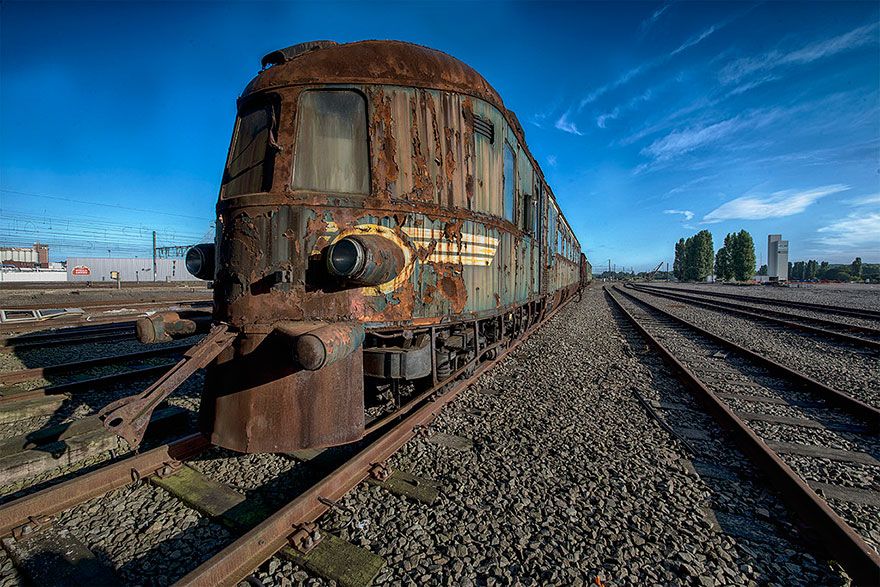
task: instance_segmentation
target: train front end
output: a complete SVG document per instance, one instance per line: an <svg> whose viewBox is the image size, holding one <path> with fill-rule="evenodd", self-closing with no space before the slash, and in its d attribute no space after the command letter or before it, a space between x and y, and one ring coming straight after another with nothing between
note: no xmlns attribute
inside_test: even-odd
<svg viewBox="0 0 880 587"><path fill-rule="evenodd" d="M194 248L186 261L191 273L214 283L214 318L237 332L236 341L208 368L201 406L201 427L214 444L242 452L280 452L337 445L357 440L364 435L363 321L408 318L402 305L395 313L382 311L396 291L398 278L411 262L409 249L397 234L363 213L365 197L370 193L365 96L354 89L285 84L280 68L268 68L253 80L241 98L217 207L216 243ZM282 63L327 44L313 43L288 49L275 57Z"/></svg>

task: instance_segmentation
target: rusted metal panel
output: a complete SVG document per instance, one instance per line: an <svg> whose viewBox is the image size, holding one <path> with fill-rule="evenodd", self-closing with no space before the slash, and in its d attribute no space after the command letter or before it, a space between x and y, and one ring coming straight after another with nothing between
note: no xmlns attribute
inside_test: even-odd
<svg viewBox="0 0 880 587"><path fill-rule="evenodd" d="M293 362L289 340L281 336L254 335L239 338L234 352L223 357L208 371L200 415L202 428L213 444L241 452L289 452L300 449L333 446L357 440L364 434L364 403L361 347L345 357L314 371L303 370Z"/></svg>

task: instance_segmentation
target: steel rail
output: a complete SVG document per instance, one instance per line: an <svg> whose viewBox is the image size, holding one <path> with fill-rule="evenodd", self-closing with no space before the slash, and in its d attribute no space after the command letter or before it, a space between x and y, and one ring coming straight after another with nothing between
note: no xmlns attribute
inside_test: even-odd
<svg viewBox="0 0 880 587"><path fill-rule="evenodd" d="M732 302L709 300L699 294L682 293L669 294L677 296L704 301L729 308L746 310L760 314L782 318L807 321L833 328L837 328L856 333L861 333L880 337L880 329L866 326L844 323L826 318L819 318L783 311ZM633 289L647 293L666 293L663 288L658 288L641 284L627 284Z"/></svg>
<svg viewBox="0 0 880 587"><path fill-rule="evenodd" d="M873 431L880 429L880 409L866 403L852 396L822 383L805 374L784 365L776 361L740 345L733 341L711 332L689 321L639 298L624 290L615 287L616 292L647 306L669 318L718 343L760 364L769 370L782 373L801 384L811 388L819 395L840 408L861 419L866 420Z"/></svg>
<svg viewBox="0 0 880 587"><path fill-rule="evenodd" d="M19 343L47 340L52 340L56 338L68 336L72 337L75 336L91 334L101 334L113 332L121 332L126 331L134 333L135 329L129 324L125 324L115 325L112 324L108 325L101 325L51 329L53 331L4 337L0 338L0 347L7 346L13 346Z"/></svg>
<svg viewBox="0 0 880 587"><path fill-rule="evenodd" d="M96 316L92 315L76 316L65 318L53 318L48 320L33 322L16 322L0 324L0 333L11 333L26 334L34 332L41 332L45 330L64 327L78 327L92 325L123 324L135 322L146 314L142 310L136 313L107 316ZM210 311L197 310L186 310L190 312L204 312L205 316L210 316ZM162 306L156 306L157 311L169 308Z"/></svg>
<svg viewBox="0 0 880 587"><path fill-rule="evenodd" d="M875 584L880 576L880 558L848 524L841 518L772 450L753 431L687 367L682 363L629 312L607 287L606 294L649 343L679 375L682 381L698 397L717 420L731 431L738 443L760 466L781 492L789 498L793 511L805 519L816 530L816 534L830 552L859 584ZM668 315L665 311L655 308L663 314ZM650 303L642 302L648 306L654 308Z"/></svg>
<svg viewBox="0 0 880 587"><path fill-rule="evenodd" d="M774 305L829 313L866 319L880 320L880 311L874 310L824 304L762 298L747 295L710 291L702 291L654 285L642 285L644 287L690 293L702 295L747 301L769 305Z"/></svg>
<svg viewBox="0 0 880 587"><path fill-rule="evenodd" d="M417 433L417 429L431 422L437 414L480 376L506 357L569 302L572 298L564 302L526 332L497 357L480 365L471 377L457 383L450 389L432 401L427 402L327 476L264 521L175 583L179 586L205 586L234 585L245 578L286 544L295 527L313 522L329 509L330 505L340 499L370 475L371 467L389 458ZM450 384L446 382L436 388Z"/></svg>
<svg viewBox="0 0 880 587"><path fill-rule="evenodd" d="M151 476L169 463L191 459L211 446L208 438L200 434L192 434L137 455L126 458L81 476L17 499L6 504L0 505L0 536L5 536L28 521L32 517L53 515L76 506L81 503L138 480Z"/></svg>
<svg viewBox="0 0 880 587"><path fill-rule="evenodd" d="M669 299L680 301L707 308L734 314L781 325L790 328L838 339L859 346L864 346L880 349L880 340L874 340L789 320L780 318L750 310L743 309L739 306L728 302L709 301L692 296L681 294L661 292L654 288L648 289L638 286L628 286L641 292ZM799 317L797 318L809 320L809 318Z"/></svg>
<svg viewBox="0 0 880 587"><path fill-rule="evenodd" d="M83 334L63 336L42 340L24 340L10 344L0 345L0 352L4 352L8 353L49 347L86 344L135 338L135 332L131 327L113 332L90 334Z"/></svg>
<svg viewBox="0 0 880 587"><path fill-rule="evenodd" d="M166 372L176 364L174 363L164 363L159 365L134 368L129 371L53 385L20 392L14 392L0 396L0 406L34 398L70 393L91 389L96 386L104 386L159 375Z"/></svg>
<svg viewBox="0 0 880 587"><path fill-rule="evenodd" d="M127 302L121 299L117 302L107 301L99 301L79 303L72 307L87 309L91 311L102 310L110 310L130 308L144 308L178 306L187 306L206 307L213 304L212 298L195 298L186 300L175 299L165 300ZM58 306L48 306L45 304L26 304L22 305L15 305L8 307L2 307L6 310L40 310L47 309Z"/></svg>
<svg viewBox="0 0 880 587"><path fill-rule="evenodd" d="M66 372L125 361L156 357L184 351L192 346L191 344L176 344L160 348L124 354L101 357L80 361L0 373L0 384L14 384L50 375L55 375Z"/></svg>

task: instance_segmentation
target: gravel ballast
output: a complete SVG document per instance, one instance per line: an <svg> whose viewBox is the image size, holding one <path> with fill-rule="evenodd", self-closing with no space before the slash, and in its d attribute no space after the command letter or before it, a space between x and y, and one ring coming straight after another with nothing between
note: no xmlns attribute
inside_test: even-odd
<svg viewBox="0 0 880 587"><path fill-rule="evenodd" d="M597 286L563 311L443 411L439 418L391 459L388 465L440 482L441 496L431 507L363 483L319 521L322 527L387 559L375 583L379 585L589 585L598 577L606 585L838 585L847 582L841 571L816 555L817 549L743 455L739 453L635 333L623 329ZM183 505L162 490L143 484L114 491L62 514L58 520L115 567L128 584L167 584L224 546L232 537L225 528ZM285 455L242 456L215 449L193 464L195 468L248 494L262 491L275 496L300 470L295 460ZM332 584L280 558L272 557L252 577L267 586ZM654 420L637 400L636 391L655 407L657 415L687 442L677 439ZM0 556L0 587L17 583L17 576ZM465 438L458 449L438 440L442 434Z"/></svg>

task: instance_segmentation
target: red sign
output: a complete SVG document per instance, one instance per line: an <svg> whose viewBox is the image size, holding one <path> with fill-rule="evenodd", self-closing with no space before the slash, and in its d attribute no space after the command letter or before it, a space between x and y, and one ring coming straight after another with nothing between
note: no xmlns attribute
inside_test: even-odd
<svg viewBox="0 0 880 587"><path fill-rule="evenodd" d="M81 266L75 266L72 271L72 275L77 276L89 276L91 273L89 266L79 265Z"/></svg>

